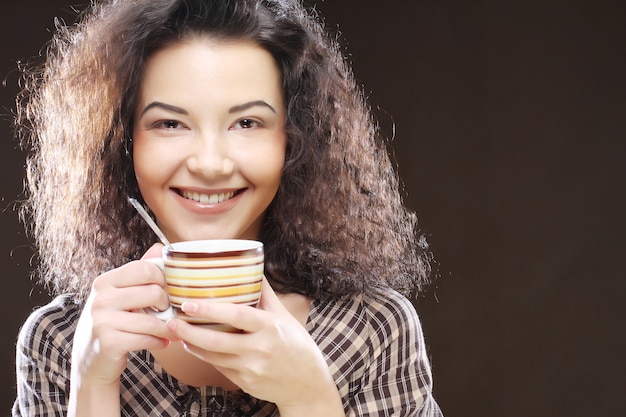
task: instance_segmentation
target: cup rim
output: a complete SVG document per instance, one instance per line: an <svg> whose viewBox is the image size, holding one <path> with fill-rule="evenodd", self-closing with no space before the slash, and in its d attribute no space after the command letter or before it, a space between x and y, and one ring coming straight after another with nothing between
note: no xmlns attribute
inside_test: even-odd
<svg viewBox="0 0 626 417"><path fill-rule="evenodd" d="M239 239L206 239L204 240L197 240L183 241L172 243L171 247L163 246L163 253L165 256L179 254L201 254L212 255L228 253L233 254L249 252L257 252L263 250L263 243L257 240Z"/></svg>

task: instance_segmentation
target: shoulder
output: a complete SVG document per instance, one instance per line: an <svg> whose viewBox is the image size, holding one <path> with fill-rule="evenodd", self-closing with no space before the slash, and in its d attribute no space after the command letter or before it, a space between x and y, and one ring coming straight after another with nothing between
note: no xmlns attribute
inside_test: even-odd
<svg viewBox="0 0 626 417"><path fill-rule="evenodd" d="M363 296L363 304L373 325L377 327L386 328L393 332L398 330L413 331L417 330L421 333L421 325L415 308L410 300L398 292L390 288L376 288Z"/></svg>
<svg viewBox="0 0 626 417"><path fill-rule="evenodd" d="M397 337L398 333L411 332L421 333L421 328L418 316L414 307L410 300L398 292L388 287L374 288L366 293L347 298L343 300L326 303L320 302L315 302L313 321L310 325L317 327L333 326L336 331L342 328L348 328L350 332L367 333L370 337L374 334L384 334L386 338Z"/></svg>
<svg viewBox="0 0 626 417"><path fill-rule="evenodd" d="M324 355L344 401L359 404L360 409L371 406L376 410L379 404L379 393L383 392L396 393L387 405L402 408L428 396L431 384L430 369L426 353L420 322L414 306L411 301L393 289L381 287L362 294L339 301L326 303L316 301L309 324L309 331Z"/></svg>
<svg viewBox="0 0 626 417"><path fill-rule="evenodd" d="M414 306L405 296L390 288L378 288L363 296L362 304L366 316L369 341L372 347L379 351L387 349L391 346L396 346L392 349L407 349L414 351L406 354L415 354L424 348L423 336L420 321Z"/></svg>
<svg viewBox="0 0 626 417"><path fill-rule="evenodd" d="M411 350L407 354L416 353L424 348L423 336L420 322L416 311L410 300L391 288L381 287L362 294L339 301L326 303L316 302L308 326L310 333L318 342L322 348L328 343L332 344L333 349L340 349L344 351L353 351L358 350L361 354L369 356L381 354L384 350L405 349Z"/></svg>
<svg viewBox="0 0 626 417"><path fill-rule="evenodd" d="M71 295L63 295L56 298L46 305L35 309L29 316L20 330L17 349L35 360L39 358L49 358L53 353L68 358L71 352L71 346L78 317L80 313L80 307L75 303Z"/></svg>
<svg viewBox="0 0 626 417"><path fill-rule="evenodd" d="M416 311L410 300L398 292L388 287L383 287L371 290L363 296L363 301L364 307L372 317L374 319L378 319L382 318L387 319L394 317L397 318L393 322L414 324L414 322L419 321Z"/></svg>

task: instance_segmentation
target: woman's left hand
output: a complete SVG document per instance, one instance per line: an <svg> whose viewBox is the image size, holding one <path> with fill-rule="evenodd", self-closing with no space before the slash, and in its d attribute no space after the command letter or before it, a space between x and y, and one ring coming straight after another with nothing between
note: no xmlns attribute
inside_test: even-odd
<svg viewBox="0 0 626 417"><path fill-rule="evenodd" d="M247 393L261 399L275 403L283 416L294 415L302 416L309 415L344 415L341 400L327 364L317 345L300 322L285 308L266 280L264 279L261 298L256 308L234 304L203 302L188 302L182 305L186 314L207 319L219 323L228 324L243 331L243 333L231 333L212 330L192 325L178 319L171 320L168 324L169 330L179 338L189 352L214 366L229 379Z"/></svg>

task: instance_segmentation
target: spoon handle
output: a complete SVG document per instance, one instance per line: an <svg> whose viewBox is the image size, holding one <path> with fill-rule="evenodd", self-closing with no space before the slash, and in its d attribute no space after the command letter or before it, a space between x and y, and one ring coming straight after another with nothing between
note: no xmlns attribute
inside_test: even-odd
<svg viewBox="0 0 626 417"><path fill-rule="evenodd" d="M164 245L171 248L171 244L168 240L164 234L152 219L143 206L133 197L129 197L128 200L133 206L150 227L156 234Z"/></svg>

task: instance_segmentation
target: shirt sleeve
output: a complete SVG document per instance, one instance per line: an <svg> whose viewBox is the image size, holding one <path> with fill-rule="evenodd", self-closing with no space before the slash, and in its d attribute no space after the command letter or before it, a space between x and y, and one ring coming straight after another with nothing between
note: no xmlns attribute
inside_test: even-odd
<svg viewBox="0 0 626 417"><path fill-rule="evenodd" d="M409 300L392 291L374 299L368 307L369 347L368 365L361 379L361 387L350 400L350 407L347 411L347 416L400 416L437 417L443 415L432 395L432 377L430 365L427 356L420 322L416 312Z"/></svg>
<svg viewBox="0 0 626 417"><path fill-rule="evenodd" d="M77 318L78 308L71 308L69 301L58 298L48 305L33 312L20 331L16 348L16 363L17 397L13 407L13 417L24 416L35 416L42 417L66 415L67 396L69 392L71 345L74 332L74 322Z"/></svg>

